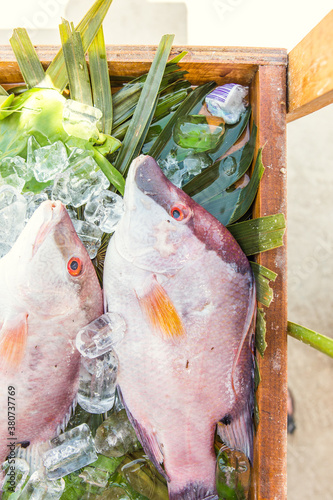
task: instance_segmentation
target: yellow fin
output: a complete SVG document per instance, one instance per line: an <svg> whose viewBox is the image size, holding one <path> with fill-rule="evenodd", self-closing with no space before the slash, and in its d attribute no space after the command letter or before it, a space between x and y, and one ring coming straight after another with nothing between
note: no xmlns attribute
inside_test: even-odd
<svg viewBox="0 0 333 500"><path fill-rule="evenodd" d="M158 282L155 278L148 292L142 297L138 298L141 308L152 325L162 336L166 340L176 340L185 336L186 334L182 321L178 314L176 309L165 290Z"/></svg>
<svg viewBox="0 0 333 500"><path fill-rule="evenodd" d="M0 370L11 369L16 369L22 361L25 351L28 329L27 319L28 315L26 314L17 321L15 323L11 321L5 321L0 332Z"/></svg>

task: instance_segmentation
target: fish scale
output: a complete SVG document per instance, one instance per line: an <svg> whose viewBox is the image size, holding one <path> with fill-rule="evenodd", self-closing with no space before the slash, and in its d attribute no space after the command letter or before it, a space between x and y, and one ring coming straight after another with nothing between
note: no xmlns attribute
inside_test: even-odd
<svg viewBox="0 0 333 500"><path fill-rule="evenodd" d="M103 310L102 292L90 258L76 234L66 209L60 202L45 201L35 212L9 253L0 260L0 406L2 413L0 420L0 462L4 461L10 450L6 446L8 442L7 409L8 386L15 387L15 443L26 442L30 443L26 449L20 450L20 456L35 455L36 447L45 441L54 437L67 422L77 395L80 360L80 355L75 346L76 334L80 329L102 314ZM80 273L76 276L70 273L68 265L73 258L80 264Z"/></svg>
<svg viewBox="0 0 333 500"><path fill-rule="evenodd" d="M107 310L121 314L125 319L127 327L123 341L115 347L119 360L118 383L128 415L148 456L167 479L170 499L200 500L216 494L215 479L216 461L213 444L216 425L224 417L224 424L218 426L220 435L226 443L243 451L252 459L253 365L252 342L256 308L254 279L248 260L234 239L225 227L166 178L153 158L142 155L133 162L128 174L124 199L125 211L107 250L104 267L104 296Z"/></svg>

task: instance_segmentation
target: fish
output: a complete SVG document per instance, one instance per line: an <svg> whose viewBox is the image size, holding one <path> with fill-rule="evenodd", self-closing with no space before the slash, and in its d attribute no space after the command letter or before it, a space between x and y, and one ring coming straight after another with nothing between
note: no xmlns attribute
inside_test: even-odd
<svg viewBox="0 0 333 500"><path fill-rule="evenodd" d="M110 241L105 257L103 286L105 311L116 312L122 315L126 323L124 339L114 347L119 360L117 383L128 416L147 455L167 481L170 500L216 498L216 457L214 451L214 438L216 429L224 442L231 447L243 451L249 459L253 460L253 417L254 365L253 340L256 312L256 287L249 261L229 231L209 213L165 177L156 161L151 156L141 155L131 163L126 182L124 198L125 211Z"/></svg>
<svg viewBox="0 0 333 500"><path fill-rule="evenodd" d="M80 354L75 345L75 340L78 330L103 314L103 295L93 265L86 250L77 235L64 205L59 201L48 201L42 203L29 220L10 251L0 261L0 406L1 410L0 427L0 463L9 455L13 456L16 445L31 457L40 444L54 437L65 428L76 402L79 380Z"/></svg>

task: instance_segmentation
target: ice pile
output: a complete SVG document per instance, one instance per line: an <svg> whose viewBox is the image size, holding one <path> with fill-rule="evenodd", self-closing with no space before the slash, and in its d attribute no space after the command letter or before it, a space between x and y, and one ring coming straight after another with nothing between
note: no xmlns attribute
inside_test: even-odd
<svg viewBox="0 0 333 500"><path fill-rule="evenodd" d="M65 489L65 482L63 479L51 480L46 477L45 472L43 468L34 472L29 479L19 496L19 500L59 500L61 497Z"/></svg>
<svg viewBox="0 0 333 500"><path fill-rule="evenodd" d="M58 436L50 441L52 448L44 453L42 458L46 471L47 478L53 480L61 478L96 461L98 457L97 456L92 435L90 430L87 424L83 424Z"/></svg>
<svg viewBox="0 0 333 500"><path fill-rule="evenodd" d="M189 182L193 178L201 173L206 168L212 164L212 161L208 154L204 152L198 152L192 151L188 152L184 159L181 161L177 159L177 151L173 148L166 157L167 158L158 161L158 163L166 177L176 186L180 188Z"/></svg>
<svg viewBox="0 0 333 500"><path fill-rule="evenodd" d="M177 159L177 153L175 149L172 149L168 154L165 159L157 161L164 174L175 186L181 188L183 180L183 176L187 173L185 170L180 168L180 165Z"/></svg>
<svg viewBox="0 0 333 500"><path fill-rule="evenodd" d="M223 118L227 124L234 124L238 122L242 113L246 110L244 99L248 92L247 88L235 83L230 83L222 86L218 86L210 93L206 96L205 101L209 112L213 115Z"/></svg>
<svg viewBox="0 0 333 500"><path fill-rule="evenodd" d="M7 490L9 487L11 491L20 492L29 474L29 466L26 460L19 458L15 458L13 464L13 459L12 457L10 461L7 460L3 463L2 468L6 474L2 485L2 489Z"/></svg>

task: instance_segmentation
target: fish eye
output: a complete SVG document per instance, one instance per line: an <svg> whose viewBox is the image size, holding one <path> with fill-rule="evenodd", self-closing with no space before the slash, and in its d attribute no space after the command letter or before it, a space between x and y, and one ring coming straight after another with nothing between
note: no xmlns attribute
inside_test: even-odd
<svg viewBox="0 0 333 500"><path fill-rule="evenodd" d="M70 275L75 277L80 275L82 273L83 269L83 264L80 258L76 257L72 257L68 262L67 265L67 269Z"/></svg>
<svg viewBox="0 0 333 500"><path fill-rule="evenodd" d="M184 206L180 204L176 204L178 205L174 205L171 209L171 215L175 220L180 221L184 220L188 215L188 209Z"/></svg>

